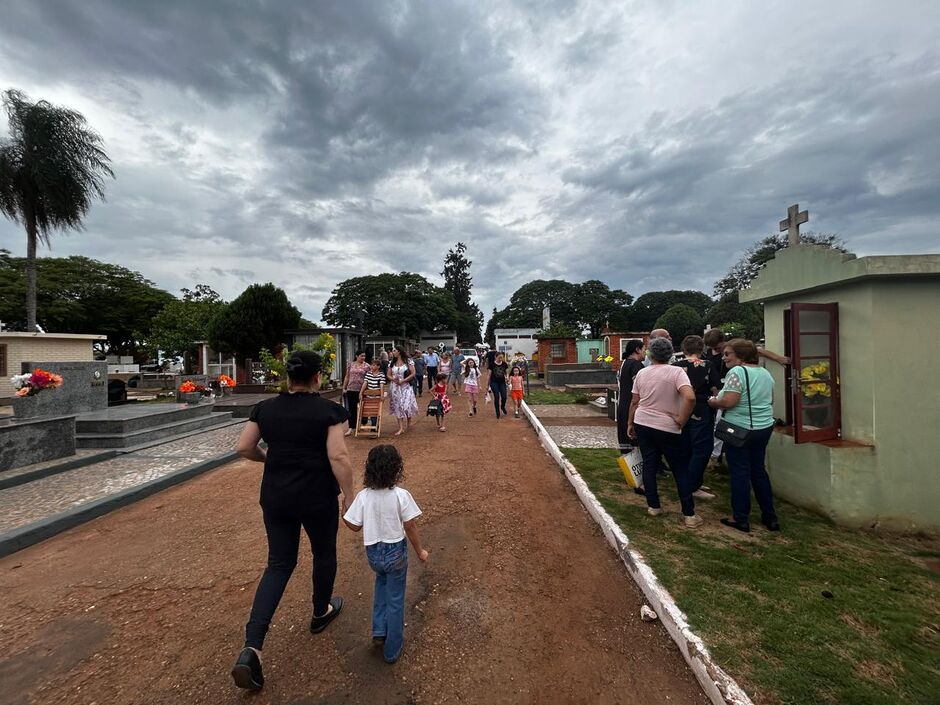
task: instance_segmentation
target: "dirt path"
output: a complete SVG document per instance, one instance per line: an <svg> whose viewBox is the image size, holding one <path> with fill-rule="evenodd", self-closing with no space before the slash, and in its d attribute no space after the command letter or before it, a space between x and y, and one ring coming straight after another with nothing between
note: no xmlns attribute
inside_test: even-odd
<svg viewBox="0 0 940 705"><path fill-rule="evenodd" d="M359 535L340 529L337 593L347 598L344 614L321 635L308 634L310 557L304 538L300 561L273 623L264 652L266 687L256 696L235 690L228 673L243 640L243 627L266 554L257 496L261 466L243 461L232 464L0 561L0 632L5 636L0 671L3 703L256 703L311 705L315 703L707 703L664 629L638 620L641 597L525 420L494 420L491 411L469 419L459 398L445 434L436 432L430 418L396 441L406 458L406 482L425 512L420 528L433 557L427 567L412 558L408 584L406 642L402 661L387 666L369 641L372 578ZM349 439L357 474L373 441Z"/></svg>

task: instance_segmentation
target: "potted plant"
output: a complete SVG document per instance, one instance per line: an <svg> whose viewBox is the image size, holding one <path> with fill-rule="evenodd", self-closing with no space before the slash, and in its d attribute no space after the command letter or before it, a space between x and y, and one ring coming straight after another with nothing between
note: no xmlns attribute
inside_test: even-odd
<svg viewBox="0 0 940 705"><path fill-rule="evenodd" d="M34 402L25 403L25 398L34 397L43 391L60 387L64 379L59 375L44 370L39 367L31 372L12 376L10 380L15 390L14 410L16 418L27 418L37 415L38 409Z"/></svg>
<svg viewBox="0 0 940 705"><path fill-rule="evenodd" d="M202 385L196 384L190 380L186 380L179 386L179 401L191 405L195 405L199 403L206 388Z"/></svg>

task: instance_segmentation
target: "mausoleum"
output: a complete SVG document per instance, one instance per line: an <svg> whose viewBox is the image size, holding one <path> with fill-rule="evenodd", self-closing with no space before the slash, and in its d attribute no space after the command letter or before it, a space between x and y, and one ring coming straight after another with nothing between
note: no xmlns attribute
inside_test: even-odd
<svg viewBox="0 0 940 705"><path fill-rule="evenodd" d="M767 349L790 357L790 365L766 364L775 378L774 415L786 423L772 437L768 450L768 465L777 495L848 525L882 525L899 529L940 528L940 472L940 400L932 359L940 344L940 255L857 256L818 246L796 244L777 253L746 290L740 292L741 302L763 302Z"/></svg>

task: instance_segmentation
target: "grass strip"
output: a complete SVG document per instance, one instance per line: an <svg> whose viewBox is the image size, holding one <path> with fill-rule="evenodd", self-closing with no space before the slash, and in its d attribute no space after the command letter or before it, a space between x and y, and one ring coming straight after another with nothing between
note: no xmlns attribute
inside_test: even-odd
<svg viewBox="0 0 940 705"><path fill-rule="evenodd" d="M666 515L655 519L646 515L644 498L629 490L616 463L617 451L608 449L564 449L564 453L581 474L599 500L646 559L718 661L760 705L823 703L855 705L937 704L940 697L940 575L935 571L940 555L940 538L924 534L882 535L844 528L779 500L778 511L783 531L776 535L755 524L748 536L719 525L719 518L730 515L728 475L720 471L708 473L706 482L718 496L717 500L697 502L696 510L707 522L698 531L682 528L675 486L670 478L659 482Z"/></svg>

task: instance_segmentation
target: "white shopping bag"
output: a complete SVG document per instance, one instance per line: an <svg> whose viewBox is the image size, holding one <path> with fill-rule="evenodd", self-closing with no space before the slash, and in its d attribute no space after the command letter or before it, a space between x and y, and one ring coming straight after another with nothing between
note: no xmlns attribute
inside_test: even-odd
<svg viewBox="0 0 940 705"><path fill-rule="evenodd" d="M639 447L635 447L628 453L621 455L618 459L618 464L622 471L628 486L634 489L642 487L643 483L642 471L643 465L642 456Z"/></svg>

